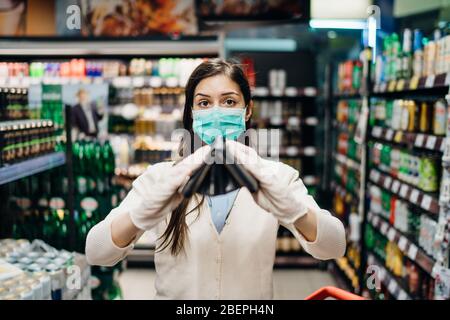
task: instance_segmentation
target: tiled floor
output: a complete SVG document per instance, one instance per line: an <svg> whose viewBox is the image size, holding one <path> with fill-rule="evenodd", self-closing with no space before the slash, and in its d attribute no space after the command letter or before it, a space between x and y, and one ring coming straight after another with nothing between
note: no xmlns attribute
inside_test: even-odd
<svg viewBox="0 0 450 320"><path fill-rule="evenodd" d="M321 287L329 285L336 285L333 276L326 271L313 270L293 269L278 269L274 271L274 299L303 299L308 295ZM126 299L138 300L143 299L153 299L155 294L154 284L155 274L154 270L148 269L128 269L122 274L120 280L125 300Z"/></svg>

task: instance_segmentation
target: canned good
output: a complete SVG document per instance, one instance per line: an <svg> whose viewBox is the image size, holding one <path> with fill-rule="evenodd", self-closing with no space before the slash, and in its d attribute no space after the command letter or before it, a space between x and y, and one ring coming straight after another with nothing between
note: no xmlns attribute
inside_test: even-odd
<svg viewBox="0 0 450 320"><path fill-rule="evenodd" d="M38 258L42 255L37 252L29 252L27 255L27 257L34 261L38 259Z"/></svg>
<svg viewBox="0 0 450 320"><path fill-rule="evenodd" d="M51 292L52 300L62 300L62 293L65 280L64 274L62 270L58 268L55 264L50 264L45 268L48 273L51 279L51 286L52 294Z"/></svg>
<svg viewBox="0 0 450 320"><path fill-rule="evenodd" d="M22 285L24 286L19 286L14 289L14 293L18 295L19 296L21 300L33 300L34 295L33 293L33 289L27 286Z"/></svg>
<svg viewBox="0 0 450 320"><path fill-rule="evenodd" d="M6 288L10 288L9 289L16 287L19 283L18 279L14 278L10 279L9 279L2 282L2 286Z"/></svg>
<svg viewBox="0 0 450 320"><path fill-rule="evenodd" d="M51 290L52 292L51 285L51 279L49 275L46 272L42 271L43 272L38 272L33 275L33 278L39 281L42 285L42 299L45 300L51 300Z"/></svg>
<svg viewBox="0 0 450 320"><path fill-rule="evenodd" d="M37 264L44 267L50 263L48 259L43 257L39 257L35 262Z"/></svg>
<svg viewBox="0 0 450 320"><path fill-rule="evenodd" d="M46 258L47 259L51 260L55 258L56 258L56 254L52 252L48 252L44 253L42 257Z"/></svg>
<svg viewBox="0 0 450 320"><path fill-rule="evenodd" d="M40 281L37 280L33 278L29 278L23 282L25 283L24 284L33 290L33 300L42 300L43 298L43 287Z"/></svg>
<svg viewBox="0 0 450 320"><path fill-rule="evenodd" d="M33 264L28 265L26 270L33 273L36 272L38 272L43 270L43 267L40 265L36 263L31 263Z"/></svg>
<svg viewBox="0 0 450 320"><path fill-rule="evenodd" d="M18 262L24 265L29 265L33 262L32 261L28 256L27 258L26 256L21 258L20 259Z"/></svg>

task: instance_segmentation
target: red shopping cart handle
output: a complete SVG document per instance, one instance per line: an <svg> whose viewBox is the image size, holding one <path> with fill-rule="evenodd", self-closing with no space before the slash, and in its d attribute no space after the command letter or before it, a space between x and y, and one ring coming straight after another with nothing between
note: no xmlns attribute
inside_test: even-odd
<svg viewBox="0 0 450 320"><path fill-rule="evenodd" d="M366 300L362 297L338 288L330 286L328 286L320 289L316 291L304 299L307 300L323 300L327 298L334 298L337 300Z"/></svg>

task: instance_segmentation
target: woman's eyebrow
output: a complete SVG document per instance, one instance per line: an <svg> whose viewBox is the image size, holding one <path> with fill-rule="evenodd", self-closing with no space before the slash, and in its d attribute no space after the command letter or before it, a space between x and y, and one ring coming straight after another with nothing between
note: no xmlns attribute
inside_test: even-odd
<svg viewBox="0 0 450 320"><path fill-rule="evenodd" d="M210 97L210 96L202 93L198 93L194 96L198 96L198 95L206 97Z"/></svg>
<svg viewBox="0 0 450 320"><path fill-rule="evenodd" d="M239 95L239 94L233 91L229 91L231 92L226 92L221 94L222 96L225 95L231 95L229 94Z"/></svg>

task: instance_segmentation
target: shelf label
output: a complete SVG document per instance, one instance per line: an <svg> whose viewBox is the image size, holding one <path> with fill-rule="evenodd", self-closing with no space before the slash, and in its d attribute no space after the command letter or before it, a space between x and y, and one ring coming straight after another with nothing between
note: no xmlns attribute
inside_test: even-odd
<svg viewBox="0 0 450 320"><path fill-rule="evenodd" d="M415 260L417 255L418 249L416 245L412 243L411 243L408 250L408 254L407 254L410 259Z"/></svg>
<svg viewBox="0 0 450 320"><path fill-rule="evenodd" d="M389 189L391 185L392 181L392 178L390 176L386 176L388 177L385 177L384 183L384 187L387 189Z"/></svg>
<svg viewBox="0 0 450 320"><path fill-rule="evenodd" d="M416 90L418 86L419 82L419 77L415 76L414 75L411 79L409 87L410 90Z"/></svg>
<svg viewBox="0 0 450 320"><path fill-rule="evenodd" d="M413 189L410 196L410 201L414 203L415 204L417 203L418 199L418 198L420 194L419 190L415 189Z"/></svg>
<svg viewBox="0 0 450 320"><path fill-rule="evenodd" d="M437 137L435 136L428 136L426 143L426 148L429 149L434 150L436 145Z"/></svg>
<svg viewBox="0 0 450 320"><path fill-rule="evenodd" d="M386 235L388 227L388 224L384 222L382 222L380 229L381 233L384 235Z"/></svg>
<svg viewBox="0 0 450 320"><path fill-rule="evenodd" d="M398 246L400 250L405 251L407 246L408 242L407 238L403 236L401 236L398 242Z"/></svg>
<svg viewBox="0 0 450 320"><path fill-rule="evenodd" d="M434 85L435 79L435 75L433 74L434 75L430 75L426 78L425 87L426 88L432 88Z"/></svg>
<svg viewBox="0 0 450 320"><path fill-rule="evenodd" d="M379 220L379 216L377 215L375 215L373 219L373 222L374 226L378 226Z"/></svg>
<svg viewBox="0 0 450 320"><path fill-rule="evenodd" d="M391 189L393 193L397 194L399 190L400 186L400 182L398 180L394 180L394 181L392 185L392 189Z"/></svg>
<svg viewBox="0 0 450 320"><path fill-rule="evenodd" d="M416 138L415 139L414 145L417 147L422 147L424 142L425 136L422 134L417 134Z"/></svg>
<svg viewBox="0 0 450 320"><path fill-rule="evenodd" d="M421 202L421 207L424 209L429 211L431 207L432 199L432 197L428 195L424 195Z"/></svg>
<svg viewBox="0 0 450 320"><path fill-rule="evenodd" d="M402 131L398 131L395 133L394 140L394 141L398 143L402 142L403 137L403 133Z"/></svg>
<svg viewBox="0 0 450 320"><path fill-rule="evenodd" d="M378 127L374 127L372 130L372 136L377 137L375 138L380 138L382 133L382 128L377 126Z"/></svg>
<svg viewBox="0 0 450 320"><path fill-rule="evenodd" d="M396 234L396 230L392 227L391 227L388 232L387 236L390 241L394 241Z"/></svg>
<svg viewBox="0 0 450 320"><path fill-rule="evenodd" d="M378 181L380 180L380 176L381 176L379 172L377 171L375 171L374 176L375 181L379 182Z"/></svg>
<svg viewBox="0 0 450 320"><path fill-rule="evenodd" d="M408 191L409 187L407 185L403 184L402 183L400 190L400 195L402 198L406 198L407 196Z"/></svg>
<svg viewBox="0 0 450 320"><path fill-rule="evenodd" d="M392 129L388 129L386 132L385 136L386 140L391 141L392 141L394 135L394 131Z"/></svg>
<svg viewBox="0 0 450 320"><path fill-rule="evenodd" d="M395 292L397 288L397 284L395 280L393 279L391 279L389 283L388 288L389 292L391 292L394 296L395 294Z"/></svg>
<svg viewBox="0 0 450 320"><path fill-rule="evenodd" d="M386 90L387 84L386 82L382 82L380 85L380 87L379 91L382 93L384 93Z"/></svg>

